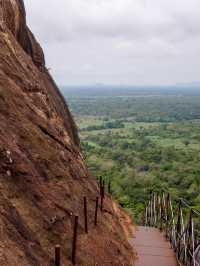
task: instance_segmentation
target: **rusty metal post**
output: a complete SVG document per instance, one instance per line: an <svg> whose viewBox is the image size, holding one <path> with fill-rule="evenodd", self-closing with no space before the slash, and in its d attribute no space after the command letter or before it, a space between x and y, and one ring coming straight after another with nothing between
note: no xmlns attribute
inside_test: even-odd
<svg viewBox="0 0 200 266"><path fill-rule="evenodd" d="M55 250L55 266L60 266L61 265L60 260L60 246L58 245L56 245Z"/></svg>
<svg viewBox="0 0 200 266"><path fill-rule="evenodd" d="M108 193L111 194L111 181L109 179L108 186Z"/></svg>
<svg viewBox="0 0 200 266"><path fill-rule="evenodd" d="M104 198L102 193L101 198L101 204L100 209L101 207L101 212L103 212L103 208Z"/></svg>
<svg viewBox="0 0 200 266"><path fill-rule="evenodd" d="M99 192L101 196L102 194L102 190L103 180L101 175L99 178Z"/></svg>
<svg viewBox="0 0 200 266"><path fill-rule="evenodd" d="M102 185L102 176L100 176L99 179L99 186L101 189Z"/></svg>
<svg viewBox="0 0 200 266"><path fill-rule="evenodd" d="M74 223L74 231L73 236L72 251L72 264L75 265L76 263L76 255L77 239L78 223L78 216L75 216Z"/></svg>
<svg viewBox="0 0 200 266"><path fill-rule="evenodd" d="M105 180L103 180L102 187L102 197L105 198Z"/></svg>
<svg viewBox="0 0 200 266"><path fill-rule="evenodd" d="M96 203L95 210L95 214L94 225L97 226L97 222L98 212L98 205L99 199L100 198L96 197Z"/></svg>
<svg viewBox="0 0 200 266"><path fill-rule="evenodd" d="M84 214L85 228L85 233L88 233L88 224L87 209L87 199L88 198L84 197Z"/></svg>
<svg viewBox="0 0 200 266"><path fill-rule="evenodd" d="M100 197L102 194L102 185L100 185L99 191Z"/></svg>

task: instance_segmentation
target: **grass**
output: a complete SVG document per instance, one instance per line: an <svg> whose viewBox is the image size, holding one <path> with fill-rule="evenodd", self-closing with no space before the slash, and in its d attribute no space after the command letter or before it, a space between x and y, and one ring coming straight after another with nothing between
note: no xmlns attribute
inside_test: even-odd
<svg viewBox="0 0 200 266"><path fill-rule="evenodd" d="M150 122L126 122L124 124L126 129L127 128L133 128L138 130L145 129L154 128L159 126L160 125L162 124L158 122L148 123Z"/></svg>
<svg viewBox="0 0 200 266"><path fill-rule="evenodd" d="M103 118L104 117L88 116L80 116L80 115L75 117L76 123L77 123L79 128L82 129L84 129L90 126L98 126L102 125L104 121Z"/></svg>

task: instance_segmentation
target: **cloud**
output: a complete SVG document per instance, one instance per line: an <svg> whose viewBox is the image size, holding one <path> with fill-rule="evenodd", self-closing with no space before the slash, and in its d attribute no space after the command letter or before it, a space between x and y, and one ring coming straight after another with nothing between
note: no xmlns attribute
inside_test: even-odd
<svg viewBox="0 0 200 266"><path fill-rule="evenodd" d="M144 83L148 84L157 83L171 83L179 81L186 81L199 80L198 73L195 68L200 66L198 59L200 52L200 0L194 0L82 0L59 0L55 1L39 0L25 0L28 22L31 28L43 45L47 59L47 63L52 67L55 76L58 82L63 84L78 83L85 83L89 84L98 82L107 83L124 83L129 84ZM188 63L183 65L183 61Z"/></svg>

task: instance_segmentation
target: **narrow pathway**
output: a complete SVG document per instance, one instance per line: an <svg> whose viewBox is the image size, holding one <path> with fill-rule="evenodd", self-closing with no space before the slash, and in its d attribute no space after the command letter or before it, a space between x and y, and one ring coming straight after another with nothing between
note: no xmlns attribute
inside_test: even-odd
<svg viewBox="0 0 200 266"><path fill-rule="evenodd" d="M137 227L135 234L135 238L130 239L130 242L134 249L137 253L138 258L135 263L135 266L178 266L175 255L169 244L163 235L159 230L155 228L145 227L139 226L141 227Z"/></svg>

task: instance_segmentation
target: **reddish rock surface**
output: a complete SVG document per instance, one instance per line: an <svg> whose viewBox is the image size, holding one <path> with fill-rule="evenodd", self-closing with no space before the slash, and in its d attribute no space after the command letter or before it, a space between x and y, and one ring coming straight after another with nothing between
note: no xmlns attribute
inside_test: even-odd
<svg viewBox="0 0 200 266"><path fill-rule="evenodd" d="M74 121L63 98L45 66L43 51L26 25L26 19L24 5L22 0L0 0L0 265L22 266L35 265L53 265L54 246L59 243L62 248L62 265L71 265L70 261L73 218L74 214L79 215L79 226L77 260L77 265L103 265L132 265L132 252L127 240L127 226L124 226L124 221L128 221L128 217L106 196L105 209L102 215L99 215L99 227L94 228L92 219L94 211L95 200L98 190L95 180L88 172L83 160L79 146L79 139ZM88 196L89 226L89 235L84 235L83 212L83 196Z"/></svg>

